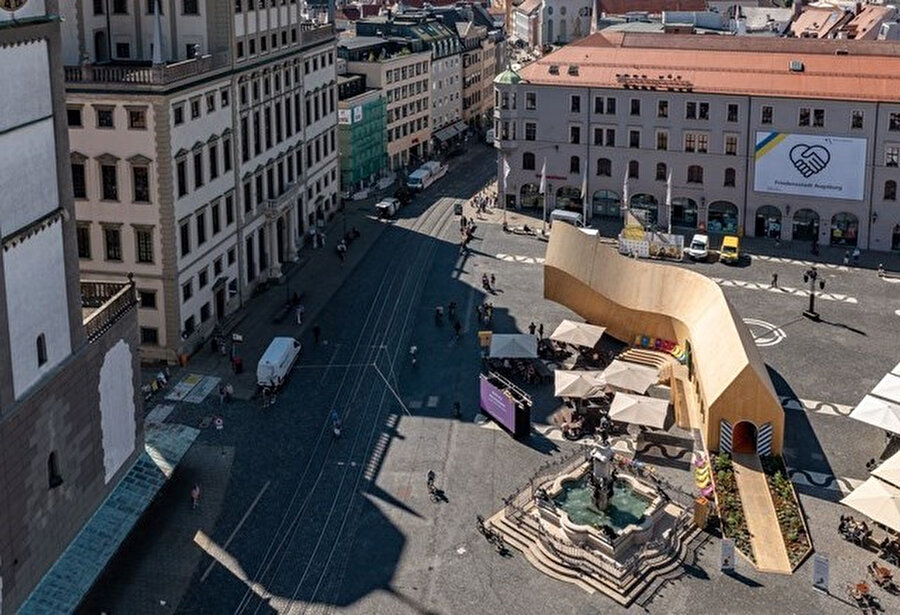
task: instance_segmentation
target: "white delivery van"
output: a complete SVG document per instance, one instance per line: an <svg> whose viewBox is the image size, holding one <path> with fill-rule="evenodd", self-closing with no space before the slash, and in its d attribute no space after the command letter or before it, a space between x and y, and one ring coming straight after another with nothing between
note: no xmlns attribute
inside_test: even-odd
<svg viewBox="0 0 900 615"><path fill-rule="evenodd" d="M387 197L382 200L375 205L375 208L380 218L391 218L400 209L400 202L397 198Z"/></svg>
<svg viewBox="0 0 900 615"><path fill-rule="evenodd" d="M301 342L291 337L275 337L269 345L257 366L257 382L260 387L278 388L283 383L301 353Z"/></svg>
<svg viewBox="0 0 900 615"><path fill-rule="evenodd" d="M559 221L567 223L579 228L584 228L584 223L583 216L579 213L562 209L555 209L550 214L550 222L551 226L554 221Z"/></svg>
<svg viewBox="0 0 900 615"><path fill-rule="evenodd" d="M708 236L704 234L694 234L689 247L684 252L693 260L698 261L703 261L707 260L709 255L708 248L709 245Z"/></svg>
<svg viewBox="0 0 900 615"><path fill-rule="evenodd" d="M408 188L415 191L421 191L426 189L437 180L447 174L447 166L435 161L431 161L424 164L415 171L410 174L407 181Z"/></svg>

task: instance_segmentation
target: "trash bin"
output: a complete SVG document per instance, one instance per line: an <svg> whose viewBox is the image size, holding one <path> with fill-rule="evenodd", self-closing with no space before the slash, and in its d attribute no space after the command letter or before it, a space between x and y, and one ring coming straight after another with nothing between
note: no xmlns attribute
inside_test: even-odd
<svg viewBox="0 0 900 615"><path fill-rule="evenodd" d="M232 360L233 366L233 370L235 374L241 374L243 371L243 361L241 357L235 356Z"/></svg>

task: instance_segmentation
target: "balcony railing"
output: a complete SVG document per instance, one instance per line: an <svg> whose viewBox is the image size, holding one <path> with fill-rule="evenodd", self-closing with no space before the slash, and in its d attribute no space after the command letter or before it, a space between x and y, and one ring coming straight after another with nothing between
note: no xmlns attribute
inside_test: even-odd
<svg viewBox="0 0 900 615"><path fill-rule="evenodd" d="M211 55L207 55L166 65L151 65L147 63L121 64L87 64L80 66L67 66L64 69L66 83L94 83L161 86L199 75L227 66L230 60L227 51Z"/></svg>
<svg viewBox="0 0 900 615"><path fill-rule="evenodd" d="M128 282L114 282L90 280L82 280L80 284L83 310L87 313L83 320L86 336L89 342L93 342L100 338L111 326L136 306L137 302L134 283L130 273Z"/></svg>

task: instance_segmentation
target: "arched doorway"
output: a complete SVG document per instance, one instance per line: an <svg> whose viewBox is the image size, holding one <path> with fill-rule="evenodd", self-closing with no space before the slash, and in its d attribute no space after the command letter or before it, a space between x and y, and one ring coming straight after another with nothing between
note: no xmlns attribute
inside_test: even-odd
<svg viewBox="0 0 900 615"><path fill-rule="evenodd" d="M755 425L748 421L741 421L734 425L732 433L732 451L735 453L755 453L757 444L757 429Z"/></svg>
<svg viewBox="0 0 900 615"><path fill-rule="evenodd" d="M559 29L559 42L567 42L567 22L565 18L560 20Z"/></svg>
<svg viewBox="0 0 900 615"><path fill-rule="evenodd" d="M570 186L563 186L558 189L556 195L556 208L563 208L581 212L582 206L581 190L578 188Z"/></svg>
<svg viewBox="0 0 900 615"><path fill-rule="evenodd" d="M755 220L754 236L758 237L781 238L781 211L776 207L769 205L757 208Z"/></svg>
<svg viewBox="0 0 900 615"><path fill-rule="evenodd" d="M858 219L855 215L845 212L841 212L832 217L831 223L830 242L832 245L857 246L858 226Z"/></svg>
<svg viewBox="0 0 900 615"><path fill-rule="evenodd" d="M658 216L658 204L657 200L653 195L640 193L633 195L630 199L630 207L639 218L643 218L644 224L649 225L657 224Z"/></svg>
<svg viewBox="0 0 900 615"><path fill-rule="evenodd" d="M592 197L592 205L594 214L600 216L614 218L621 218L621 200L620 196L617 192L609 190L602 189L596 191Z"/></svg>
<svg viewBox="0 0 900 615"><path fill-rule="evenodd" d="M99 63L109 61L109 52L107 39L105 31L101 30L94 33L94 54L95 62Z"/></svg>
<svg viewBox="0 0 900 615"><path fill-rule="evenodd" d="M900 224L896 224L893 229L892 235L891 250L900 250Z"/></svg>
<svg viewBox="0 0 900 615"><path fill-rule="evenodd" d="M524 208L539 208L543 206L543 197L539 191L540 188L538 184L530 183L525 183L520 190L520 205Z"/></svg>
<svg viewBox="0 0 900 615"><path fill-rule="evenodd" d="M815 212L809 209L802 209L795 212L792 222L792 239L797 240L817 241L819 230L819 215Z"/></svg>
<svg viewBox="0 0 900 615"><path fill-rule="evenodd" d="M698 205L693 199L685 197L676 197L672 199L672 226L688 228L696 228L698 224Z"/></svg>
<svg viewBox="0 0 900 615"><path fill-rule="evenodd" d="M716 233L737 233L738 229L738 207L732 203L725 201L715 201L709 205L707 219L707 228L709 232Z"/></svg>
<svg viewBox="0 0 900 615"><path fill-rule="evenodd" d="M555 42L554 33L554 24L553 19L547 19L547 35L546 39L545 44L551 44Z"/></svg>

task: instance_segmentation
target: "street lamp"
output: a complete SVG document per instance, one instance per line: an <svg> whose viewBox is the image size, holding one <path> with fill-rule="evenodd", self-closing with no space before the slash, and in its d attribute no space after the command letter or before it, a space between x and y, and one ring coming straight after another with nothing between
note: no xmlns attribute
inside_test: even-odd
<svg viewBox="0 0 900 615"><path fill-rule="evenodd" d="M817 280L819 289L824 291L825 283L825 279L819 279L819 274L816 267L814 265L804 273L803 278L804 282L809 284L809 308L803 312L804 316L818 322L821 318L815 309L816 286Z"/></svg>

